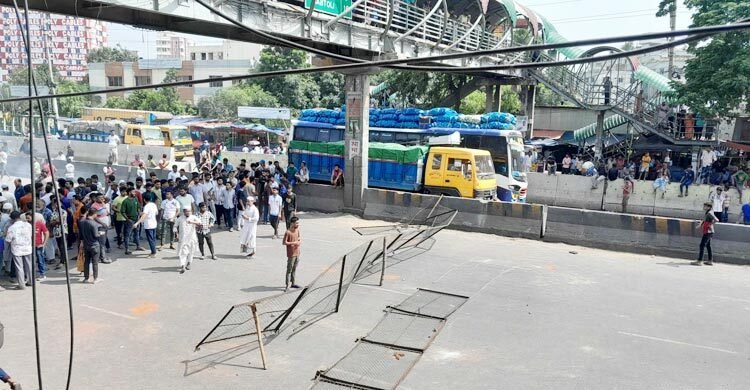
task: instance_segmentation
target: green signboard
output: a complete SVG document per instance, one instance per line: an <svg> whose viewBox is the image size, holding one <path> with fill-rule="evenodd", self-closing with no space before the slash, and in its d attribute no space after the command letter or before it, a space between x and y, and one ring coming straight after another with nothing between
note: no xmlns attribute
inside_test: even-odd
<svg viewBox="0 0 750 390"><path fill-rule="evenodd" d="M352 4L352 0L315 0L315 11L329 14L337 16L347 9ZM311 6L313 0L305 0L305 6L308 10ZM352 16L350 11L344 18L351 19Z"/></svg>

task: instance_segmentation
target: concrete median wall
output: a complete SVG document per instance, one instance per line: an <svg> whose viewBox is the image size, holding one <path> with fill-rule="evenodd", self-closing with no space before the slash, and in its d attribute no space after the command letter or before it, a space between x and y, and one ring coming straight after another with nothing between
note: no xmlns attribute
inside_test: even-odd
<svg viewBox="0 0 750 390"><path fill-rule="evenodd" d="M696 229L699 221L683 219L623 214L555 207L548 207L544 240L603 249L667 256L673 256L685 259L695 259L702 232ZM750 245L747 238L750 237L750 227L741 225L718 224L713 246L715 260L739 264L750 264Z"/></svg>
<svg viewBox="0 0 750 390"><path fill-rule="evenodd" d="M499 202L489 202L471 199L444 197L440 206L458 210L458 214L449 228L535 239L539 239L542 233L544 214L544 206L539 205ZM414 208L431 208L440 197L430 195L373 189L366 189L365 194L366 204L364 214L365 218L380 219L392 221L401 221L406 217L415 213Z"/></svg>
<svg viewBox="0 0 750 390"><path fill-rule="evenodd" d="M329 185L309 184L300 184L295 187L295 191L297 196L297 206L300 211L315 211L327 213L333 213L340 212L344 208L343 193L343 188L335 188Z"/></svg>
<svg viewBox="0 0 750 390"><path fill-rule="evenodd" d="M543 204L554 206L578 208L594 210L601 210L605 183L600 181L597 189L592 189L592 178L583 176L555 174L557 175L549 175L542 173L528 173L528 189L527 202Z"/></svg>

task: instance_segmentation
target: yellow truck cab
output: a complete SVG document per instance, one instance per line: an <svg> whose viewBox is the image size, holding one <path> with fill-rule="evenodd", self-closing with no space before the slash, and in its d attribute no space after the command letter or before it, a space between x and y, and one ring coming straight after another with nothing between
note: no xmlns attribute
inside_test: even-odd
<svg viewBox="0 0 750 390"><path fill-rule="evenodd" d="M425 170L424 193L442 194L467 198L490 199L495 199L497 185L491 156L488 151L464 148L450 147L432 147L429 151Z"/></svg>
<svg viewBox="0 0 750 390"><path fill-rule="evenodd" d="M165 140L159 127L150 125L143 125L129 124L125 127L123 139L125 144L134 145L165 146Z"/></svg>
<svg viewBox="0 0 750 390"><path fill-rule="evenodd" d="M177 160L181 160L186 157L189 157L193 155L193 150L192 139L189 133L186 126L170 125L161 125L160 128L165 141L165 145L174 148L174 155Z"/></svg>

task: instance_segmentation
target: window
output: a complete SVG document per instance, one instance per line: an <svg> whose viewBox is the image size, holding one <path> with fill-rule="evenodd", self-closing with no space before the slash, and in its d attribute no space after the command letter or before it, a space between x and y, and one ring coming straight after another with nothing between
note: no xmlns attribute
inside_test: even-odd
<svg viewBox="0 0 750 390"><path fill-rule="evenodd" d="M108 86L113 87L119 87L123 86L123 78L120 76L109 76L107 77L108 81Z"/></svg>
<svg viewBox="0 0 750 390"><path fill-rule="evenodd" d="M151 77L149 76L135 76L135 85L138 86L147 85L151 84Z"/></svg>
<svg viewBox="0 0 750 390"><path fill-rule="evenodd" d="M432 160L432 169L434 170L438 170L441 168L442 160L442 154L434 154Z"/></svg>
<svg viewBox="0 0 750 390"><path fill-rule="evenodd" d="M214 53L210 52L212 53L208 53L208 60L213 60L214 58Z"/></svg>
<svg viewBox="0 0 750 390"><path fill-rule="evenodd" d="M218 54L218 58L219 60L223 60L224 56L224 53L222 52L218 52L220 53L216 53Z"/></svg>
<svg viewBox="0 0 750 390"><path fill-rule="evenodd" d="M205 60L204 61L206 60L206 55L207 57L206 53L201 53L201 60Z"/></svg>
<svg viewBox="0 0 750 390"><path fill-rule="evenodd" d="M223 85L223 81L212 81L209 83L209 87L222 87ZM210 80L211 79L221 78L223 76L209 76Z"/></svg>
<svg viewBox="0 0 750 390"><path fill-rule="evenodd" d="M192 61L195 61L196 59L196 53L191 53L190 57Z"/></svg>
<svg viewBox="0 0 750 390"><path fill-rule="evenodd" d="M465 179L471 179L473 172L472 165L471 161L467 159L463 159L449 158L448 161L448 168L447 166L448 171L461 172Z"/></svg>

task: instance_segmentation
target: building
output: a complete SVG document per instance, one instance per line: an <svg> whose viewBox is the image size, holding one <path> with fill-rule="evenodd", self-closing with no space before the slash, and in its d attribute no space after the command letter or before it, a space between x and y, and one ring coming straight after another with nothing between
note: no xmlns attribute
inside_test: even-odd
<svg viewBox="0 0 750 390"><path fill-rule="evenodd" d="M189 60L189 48L194 45L193 41L184 37L182 37L170 32L163 32L159 34L156 43L156 59L172 59Z"/></svg>
<svg viewBox="0 0 750 390"><path fill-rule="evenodd" d="M107 31L104 24L96 20L64 16L40 12L30 12L29 19L31 26L32 64L44 64L49 54L53 64L59 71L62 78L75 81L83 81L88 73L88 69L86 60L89 50L105 46L107 42ZM26 51L22 34L22 30L18 24L14 8L0 6L0 82L6 82L11 71L19 67L26 66Z"/></svg>
<svg viewBox="0 0 750 390"><path fill-rule="evenodd" d="M193 61L233 60L248 60L257 61L263 46L251 43L225 40L219 45L205 45L193 46L189 48L189 59Z"/></svg>
<svg viewBox="0 0 750 390"><path fill-rule="evenodd" d="M659 51L638 55L638 58L641 64L646 66L665 77L669 77L668 71L669 65L669 61L668 50L661 50ZM687 47L685 46L677 46L674 51L674 71L679 78L684 78L684 70L688 60L694 57L686 51ZM636 46L636 48L649 47L656 45L656 43L650 42L644 42Z"/></svg>
<svg viewBox="0 0 750 390"><path fill-rule="evenodd" d="M178 59L164 60L141 60L136 62L95 63L89 64L89 86L92 91L104 91L99 95L104 103L108 97L119 96L124 98L128 94L122 92L112 93L104 92L110 88L138 86L159 83L163 81L170 69L177 69L178 80L187 81L197 79L207 79L247 74L254 64L254 60L228 60L182 61ZM180 99L186 103L195 104L203 97L211 96L223 87L230 87L238 82L217 82L177 88Z"/></svg>

